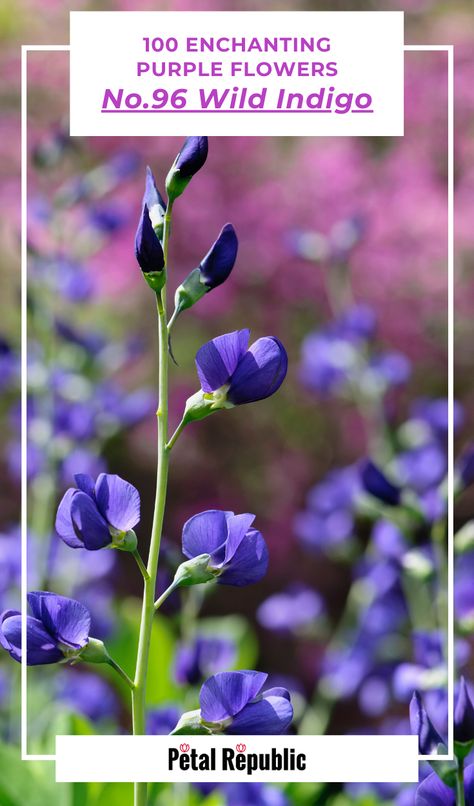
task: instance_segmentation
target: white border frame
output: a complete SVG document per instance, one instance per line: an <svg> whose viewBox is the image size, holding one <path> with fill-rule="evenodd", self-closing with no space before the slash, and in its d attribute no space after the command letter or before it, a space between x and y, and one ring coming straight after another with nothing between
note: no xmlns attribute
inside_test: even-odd
<svg viewBox="0 0 474 806"><path fill-rule="evenodd" d="M444 755L419 755L419 761L439 760L454 760L453 727L454 695L454 472L454 274L454 45L405 45L404 52L447 52L448 61L448 375L448 583L448 753ZM27 161L27 59L29 52L70 52L70 45L22 45L21 50L21 280L21 460L22 465L21 480L21 584L22 644L25 648L21 663L21 757L23 761L56 761L56 754L28 754L27 717L26 616L27 612L27 361ZM353 741L358 743L359 737L355 736Z"/></svg>

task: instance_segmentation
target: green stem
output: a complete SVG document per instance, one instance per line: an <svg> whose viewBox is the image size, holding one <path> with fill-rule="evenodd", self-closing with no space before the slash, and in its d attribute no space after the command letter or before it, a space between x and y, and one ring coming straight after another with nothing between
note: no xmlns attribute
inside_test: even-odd
<svg viewBox="0 0 474 806"><path fill-rule="evenodd" d="M169 452L174 446L180 435L184 429L186 424L183 418L178 426L166 446Z"/></svg>
<svg viewBox="0 0 474 806"><path fill-rule="evenodd" d="M161 595L154 603L154 607L155 613L166 600L179 586L179 582L173 582Z"/></svg>
<svg viewBox="0 0 474 806"><path fill-rule="evenodd" d="M145 581L149 579L149 575L146 567L137 549L131 553L136 562L138 567L140 570Z"/></svg>
<svg viewBox="0 0 474 806"><path fill-rule="evenodd" d="M464 763L462 760L458 760L458 766L456 780L456 802L457 806L465 806L464 776Z"/></svg>
<svg viewBox="0 0 474 806"><path fill-rule="evenodd" d="M110 657L108 661L108 665L110 665L120 676L133 691L134 688L134 683L126 673L121 667L114 659Z"/></svg>
<svg viewBox="0 0 474 806"><path fill-rule="evenodd" d="M159 555L163 522L166 502L169 456L167 445L168 417L168 339L166 305L166 285L156 297L158 314L159 355L159 388L157 418L157 474L154 512L147 571L149 578L144 580L144 590L134 685L132 696L133 735L141 735L145 734L146 704L146 686L149 654L153 623L154 610L154 596L156 588ZM172 204L169 202L164 221L163 246L165 268L167 272L168 260L168 250ZM134 806L147 806L147 783L137 781L134 786Z"/></svg>

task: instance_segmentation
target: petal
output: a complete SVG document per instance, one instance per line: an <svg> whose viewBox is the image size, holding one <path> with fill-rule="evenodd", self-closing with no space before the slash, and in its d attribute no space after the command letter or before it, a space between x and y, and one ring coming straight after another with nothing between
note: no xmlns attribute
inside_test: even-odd
<svg viewBox="0 0 474 806"><path fill-rule="evenodd" d="M268 397L278 390L286 376L288 365L288 360L286 352L280 341L274 337L265 337L256 341L243 357L232 377L227 399L235 405L257 401Z"/></svg>
<svg viewBox="0 0 474 806"><path fill-rule="evenodd" d="M268 566L268 550L264 539L260 532L253 529L249 531L240 544L228 565L225 565L223 571L217 579L218 583L240 586L251 584L260 580L266 573Z"/></svg>
<svg viewBox="0 0 474 806"><path fill-rule="evenodd" d="M83 492L87 494L92 498L95 498L95 483L92 477L88 474L83 473L79 473L74 475L74 479L78 488Z"/></svg>
<svg viewBox="0 0 474 806"><path fill-rule="evenodd" d="M247 705L243 709L233 720L231 725L224 731L228 734L261 735L284 734L293 720L293 708L288 697L264 695L262 699Z"/></svg>
<svg viewBox="0 0 474 806"><path fill-rule="evenodd" d="M392 484L381 471L371 460L367 460L361 467L361 479L363 487L366 491L386 504L393 506L398 506L400 502L400 496L401 492L399 488Z"/></svg>
<svg viewBox="0 0 474 806"><path fill-rule="evenodd" d="M208 152L208 137L201 137L192 136L187 137L176 159L175 167L180 171L181 176L186 178L191 177L203 166L207 158Z"/></svg>
<svg viewBox="0 0 474 806"><path fill-rule="evenodd" d="M147 205L144 203L135 239L135 255L138 263L142 271L146 273L163 271L164 266L164 256L162 247L158 237L155 232L150 217Z"/></svg>
<svg viewBox="0 0 474 806"><path fill-rule="evenodd" d="M56 517L55 526L57 533L66 544L73 548L83 548L84 545L77 535L75 531L71 516L71 506L73 498L79 491L70 487L65 493L59 505Z"/></svg>
<svg viewBox="0 0 474 806"><path fill-rule="evenodd" d="M443 783L434 771L421 783L416 792L415 802L415 806L455 806L456 802L454 791Z"/></svg>
<svg viewBox="0 0 474 806"><path fill-rule="evenodd" d="M82 546L89 550L97 550L111 544L111 537L108 525L99 512L96 504L89 496L79 490L72 500L71 511L72 521L77 535L82 542Z"/></svg>
<svg viewBox="0 0 474 806"><path fill-rule="evenodd" d="M419 693L416 690L411 700L409 709L410 719L410 726L412 734L419 736L419 752L423 755L437 754L437 749L439 744L444 744L443 740L436 730L428 716Z"/></svg>
<svg viewBox="0 0 474 806"><path fill-rule="evenodd" d="M96 497L98 509L108 523L117 529L126 532L133 528L140 521L140 497L137 489L132 485L117 475L105 474L99 474L96 485Z"/></svg>
<svg viewBox="0 0 474 806"><path fill-rule="evenodd" d="M290 694L288 690L282 687L272 687L274 688L266 689L262 694L262 698L277 697L282 697L291 702Z"/></svg>
<svg viewBox="0 0 474 806"><path fill-rule="evenodd" d="M261 690L268 676L264 673L243 670L234 672L222 672L211 677L201 686L200 697L201 717L208 722L218 722L233 716L243 709Z"/></svg>
<svg viewBox="0 0 474 806"><path fill-rule="evenodd" d="M41 620L44 627L56 641L78 649L85 646L88 640L91 622L91 615L85 606L75 600L49 592L37 591L28 594L28 601L32 610L35 614L39 611Z"/></svg>
<svg viewBox="0 0 474 806"><path fill-rule="evenodd" d="M255 519L255 515L248 513L237 515L231 515L227 520L227 524L228 536L226 542L224 564L226 564L231 560Z"/></svg>
<svg viewBox="0 0 474 806"><path fill-rule="evenodd" d="M196 354L196 367L202 390L209 393L218 389L228 383L240 360L246 354L250 332L248 328L219 336L203 345Z"/></svg>
<svg viewBox="0 0 474 806"><path fill-rule="evenodd" d="M15 656L14 652L16 651L14 646L7 640L4 634L3 627L6 620L16 616L21 616L20 612L15 610L5 610L0 616L0 644L6 651L10 653L15 660L19 660L20 658Z"/></svg>
<svg viewBox="0 0 474 806"><path fill-rule="evenodd" d="M27 665L39 665L55 663L63 659L63 653L57 648L53 639L38 619L27 616ZM21 614L6 617L2 625L2 631L4 638L1 644L10 652L11 658L21 662ZM9 647L5 645L4 640Z"/></svg>
<svg viewBox="0 0 474 806"><path fill-rule="evenodd" d="M183 528L182 539L182 551L189 559L203 554L212 554L225 543L227 536L227 516L233 516L233 513L217 510L209 510L198 514L189 519L185 524Z"/></svg>

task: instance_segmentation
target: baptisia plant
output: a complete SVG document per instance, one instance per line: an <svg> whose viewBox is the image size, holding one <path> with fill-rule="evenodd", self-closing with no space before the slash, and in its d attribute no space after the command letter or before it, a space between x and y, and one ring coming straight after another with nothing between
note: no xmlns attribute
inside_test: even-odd
<svg viewBox="0 0 474 806"><path fill-rule="evenodd" d="M259 337L249 348L249 329L243 329L214 338L199 349L195 360L201 389L187 402L181 422L170 438L168 419L168 380L170 331L178 316L229 279L237 256L238 240L232 224L226 224L202 260L177 287L174 315L168 320L167 305L168 255L173 205L206 161L209 146L206 137L188 137L173 163L165 182L167 200L161 196L151 169L147 168L144 196L135 239L135 255L140 268L155 297L158 320L157 476L153 518L147 562L142 561L134 529L140 521L140 495L133 485L116 475L101 473L95 481L90 475L75 473L76 487L68 489L60 502L56 520L57 535L71 548L95 552L108 547L132 553L143 576L143 599L135 669L132 680L110 656L103 643L90 637L90 614L79 602L45 591L28 595L33 615L27 617L27 662L32 665L70 661L105 662L112 666L131 688L133 731L137 736L146 732L146 691L154 614L175 589L211 582L240 586L258 582L268 569L268 550L262 534L253 526L255 515L216 510L202 512L189 519L183 528L182 547L186 559L177 569L170 587L155 601L163 522L167 493L169 459L174 445L186 425L218 411L267 398L278 390L286 376L288 360L285 349L276 336ZM288 729L293 713L289 695L285 689L263 689L267 676L259 671L221 672L208 679L201 688L200 711L190 721L185 714L174 732L235 733L282 733ZM0 642L15 660L21 660L21 617L17 611L8 611L1 616ZM147 783L135 783L134 806L147 805ZM207 675L209 666L201 669Z"/></svg>

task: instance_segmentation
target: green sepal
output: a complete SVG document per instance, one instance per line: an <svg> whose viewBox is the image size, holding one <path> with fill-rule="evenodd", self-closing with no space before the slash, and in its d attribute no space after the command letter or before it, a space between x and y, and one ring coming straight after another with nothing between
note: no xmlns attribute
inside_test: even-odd
<svg viewBox="0 0 474 806"><path fill-rule="evenodd" d="M183 417L183 423L186 424L193 421L201 420L218 410L234 408L234 405L226 400L227 387L224 387L212 393L206 393L200 390L190 397L186 402L185 411Z"/></svg>
<svg viewBox="0 0 474 806"><path fill-rule="evenodd" d="M103 642L94 638L89 638L87 645L79 652L79 659L91 663L110 663L110 656Z"/></svg>
<svg viewBox="0 0 474 806"><path fill-rule="evenodd" d="M173 584L176 583L176 586L183 587L204 583L215 579L219 572L208 567L210 558L210 554L201 554L181 564L176 571Z"/></svg>
<svg viewBox="0 0 474 806"><path fill-rule="evenodd" d="M212 731L204 725L201 719L201 714L199 709L194 711L186 712L181 716L175 728L169 735L212 735Z"/></svg>
<svg viewBox="0 0 474 806"><path fill-rule="evenodd" d="M159 271L147 272L142 272L144 278L151 289L157 293L159 293L163 288L166 282L166 273L164 269Z"/></svg>
<svg viewBox="0 0 474 806"><path fill-rule="evenodd" d="M455 761L429 761L430 765L434 771L443 782L452 789L456 789L457 769L457 765ZM447 748L442 744L438 745L437 752L445 754L447 753Z"/></svg>
<svg viewBox="0 0 474 806"><path fill-rule="evenodd" d="M200 269L196 268L187 276L183 282L177 289L175 295L175 301L176 315L191 307L205 295L210 289L202 282Z"/></svg>
<svg viewBox="0 0 474 806"><path fill-rule="evenodd" d="M137 548L138 542L136 534L133 529L126 532L116 532L112 533L112 547L119 550L133 553Z"/></svg>
<svg viewBox="0 0 474 806"><path fill-rule="evenodd" d="M175 167L176 161L174 162L166 178L165 186L169 201L172 202L182 194L191 180L192 176L186 177L182 177L180 170Z"/></svg>
<svg viewBox="0 0 474 806"><path fill-rule="evenodd" d="M462 742L454 741L454 751L456 758L462 761L468 756L474 746L474 740L466 742Z"/></svg>

